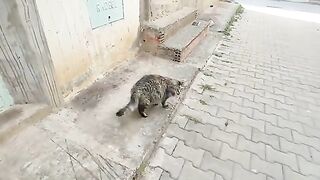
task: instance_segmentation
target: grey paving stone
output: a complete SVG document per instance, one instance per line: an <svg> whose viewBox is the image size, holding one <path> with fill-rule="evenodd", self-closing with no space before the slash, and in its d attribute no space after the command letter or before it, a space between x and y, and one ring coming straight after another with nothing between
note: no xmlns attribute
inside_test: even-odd
<svg viewBox="0 0 320 180"><path fill-rule="evenodd" d="M320 170L320 165L318 164L312 163L308 161L307 161L303 158L298 156L298 160L301 174L306 175L310 175L314 176L318 178L320 178L320 173L319 168Z"/></svg>
<svg viewBox="0 0 320 180"><path fill-rule="evenodd" d="M309 117L299 114L294 113L290 113L289 116L289 120L292 121L301 122L299 123L305 124L312 127L314 126L314 124L313 120Z"/></svg>
<svg viewBox="0 0 320 180"><path fill-rule="evenodd" d="M313 148L310 148L310 150L312 157L312 161L316 163L320 164L320 151L317 150Z"/></svg>
<svg viewBox="0 0 320 180"><path fill-rule="evenodd" d="M262 143L258 143L248 140L241 136L238 137L237 149L243 151L248 151L257 155L262 159L265 159L265 147L266 145Z"/></svg>
<svg viewBox="0 0 320 180"><path fill-rule="evenodd" d="M233 95L225 94L224 94L222 98L223 100L231 102L238 104L242 104L242 102L243 98L234 96Z"/></svg>
<svg viewBox="0 0 320 180"><path fill-rule="evenodd" d="M302 126L300 122L293 121L284 119L280 117L278 119L278 126L280 127L292 129L297 131L301 133L304 133Z"/></svg>
<svg viewBox="0 0 320 180"><path fill-rule="evenodd" d="M248 169L250 168L250 153L245 151L241 151L234 149L232 149L229 145L225 144L222 145L222 146L220 158L224 160L230 160L241 165L245 168Z"/></svg>
<svg viewBox="0 0 320 180"><path fill-rule="evenodd" d="M243 103L242 105L246 107L250 107L250 108L259 110L260 112L264 112L264 105L263 103L259 103L252 101L251 101L247 99L243 99Z"/></svg>
<svg viewBox="0 0 320 180"><path fill-rule="evenodd" d="M310 136L316 137L320 139L320 129L304 125L303 127L304 129L305 135Z"/></svg>
<svg viewBox="0 0 320 180"><path fill-rule="evenodd" d="M285 96L276 94L266 91L265 93L265 97L269 99L273 99L277 101L279 101L283 103L285 103Z"/></svg>
<svg viewBox="0 0 320 180"><path fill-rule="evenodd" d="M148 167L145 169L145 173L144 171L145 175L140 179L143 180L159 180L163 171L162 169L157 167L156 168L152 168Z"/></svg>
<svg viewBox="0 0 320 180"><path fill-rule="evenodd" d="M235 165L234 168L233 180L266 180L266 175L262 174L259 173L259 174L254 173L250 171L244 169L240 166L239 165Z"/></svg>
<svg viewBox="0 0 320 180"><path fill-rule="evenodd" d="M265 130L265 121L261 120L257 120L252 118L250 118L246 116L242 115L239 122L242 125L244 125L252 127L257 129L262 132L266 131Z"/></svg>
<svg viewBox="0 0 320 180"><path fill-rule="evenodd" d="M198 122L193 120L189 120L185 128L187 130L191 130L201 133L202 135L206 137L210 137L212 129L212 126L207 124L202 124Z"/></svg>
<svg viewBox="0 0 320 180"><path fill-rule="evenodd" d="M276 101L275 109L276 108L280 110L285 110L289 112L290 113L295 111L295 107L293 105L279 102L280 101Z"/></svg>
<svg viewBox="0 0 320 180"><path fill-rule="evenodd" d="M209 104L213 106L221 107L225 109L229 109L231 105L231 102L218 97L206 94L204 94L201 99L202 100Z"/></svg>
<svg viewBox="0 0 320 180"><path fill-rule="evenodd" d="M294 131L292 133L295 144L296 143L306 144L310 146L316 148L314 149L320 150L320 139L318 138L312 137L308 137L300 134Z"/></svg>
<svg viewBox="0 0 320 180"><path fill-rule="evenodd" d="M280 139L280 147L281 151L286 152L291 152L298 155L302 156L308 160L312 161L311 160L311 156L308 147L309 149L309 147L303 144L298 144L285 140L287 139L281 138Z"/></svg>
<svg viewBox="0 0 320 180"><path fill-rule="evenodd" d="M279 144L279 137L275 136L276 135L271 135L265 134L255 129L253 129L252 140L252 141L257 142L261 142L265 144L271 145L274 148L279 150L280 149Z"/></svg>
<svg viewBox="0 0 320 180"><path fill-rule="evenodd" d="M172 123L175 123L179 125L179 127L184 128L185 128L186 124L187 124L188 118L187 118L184 116L176 116L172 121Z"/></svg>
<svg viewBox="0 0 320 180"><path fill-rule="evenodd" d="M199 167L202 159L203 158L204 150L200 149L195 149L191 147L187 146L181 141L179 141L173 153L173 156L178 158L181 157L190 161L195 165L193 166Z"/></svg>
<svg viewBox="0 0 320 180"><path fill-rule="evenodd" d="M166 136L167 135L169 137L175 137L179 139L184 141L187 145L191 145L195 141L197 132L190 132L180 128L179 127L177 124L170 124L167 130Z"/></svg>
<svg viewBox="0 0 320 180"><path fill-rule="evenodd" d="M288 119L288 112L287 110L283 110L275 108L269 105L265 105L265 113L270 114L275 114L273 115L279 116L285 119Z"/></svg>
<svg viewBox="0 0 320 180"><path fill-rule="evenodd" d="M234 96L243 97L241 98L247 99L253 101L254 99L254 94L250 93L237 90L234 91Z"/></svg>
<svg viewBox="0 0 320 180"><path fill-rule="evenodd" d="M272 163L259 159L258 156L254 155L252 155L251 162L251 171L256 172L260 172L268 175L272 177L277 180L282 180L283 178L282 170L282 166L276 163Z"/></svg>
<svg viewBox="0 0 320 180"><path fill-rule="evenodd" d="M255 95L254 98L254 102L261 103L263 103L267 105L274 106L275 104L275 100L270 98L261 97L260 95Z"/></svg>
<svg viewBox="0 0 320 180"><path fill-rule="evenodd" d="M179 108L178 113L179 115L187 117L191 117L197 121L198 121L205 124L206 123L211 124L217 126L221 128L224 128L226 120L212 116L207 113L203 113L203 112L190 109L185 106L182 106L182 108Z"/></svg>
<svg viewBox="0 0 320 180"><path fill-rule="evenodd" d="M155 156L151 159L150 164L151 167L160 167L165 170L168 171L173 178L178 178L179 175L181 170L184 163L184 160L181 158L175 158L165 153L164 149L160 148L159 148L155 154Z"/></svg>
<svg viewBox="0 0 320 180"><path fill-rule="evenodd" d="M289 167L285 166L283 166L283 169L285 180L317 180L318 178L310 176L305 176L301 174L291 170Z"/></svg>
<svg viewBox="0 0 320 180"><path fill-rule="evenodd" d="M191 146L195 148L201 148L211 153L213 156L218 157L220 155L220 151L222 144L222 142L220 141L213 140L205 138L200 134L197 134L194 142Z"/></svg>
<svg viewBox="0 0 320 180"><path fill-rule="evenodd" d="M169 173L164 171L161 175L160 180L174 180L173 177L172 179Z"/></svg>
<svg viewBox="0 0 320 180"><path fill-rule="evenodd" d="M261 95L259 96L264 97L265 91L263 90L253 88L247 87L245 87L245 92L253 94Z"/></svg>
<svg viewBox="0 0 320 180"><path fill-rule="evenodd" d="M184 104L191 108L195 110L200 110L208 113L214 116L215 114L216 116L217 111L217 107L215 106L208 105L201 103L201 101L200 100L192 99L187 99L182 103Z"/></svg>
<svg viewBox="0 0 320 180"><path fill-rule="evenodd" d="M201 169L205 170L209 170L219 174L219 175L223 176L223 179L228 180L230 180L232 177L232 173L233 163L229 161L225 161L214 157L210 154L206 152L205 152L202 163L201 164Z"/></svg>
<svg viewBox="0 0 320 180"><path fill-rule="evenodd" d="M166 153L170 155L171 155L178 142L179 139L175 137L163 137L160 142L159 145L161 147L164 149L165 149Z"/></svg>
<svg viewBox="0 0 320 180"><path fill-rule="evenodd" d="M279 136L284 138L290 141L292 141L292 139L291 130L286 128L282 128L275 126L271 125L273 124L267 123L266 124L266 134L271 134Z"/></svg>
<svg viewBox="0 0 320 180"><path fill-rule="evenodd" d="M236 123L232 122L229 122L227 127L225 129L226 132L232 132L237 134L242 135L248 139L251 139L251 134L252 130L251 130L252 128L250 126L240 125Z"/></svg>
<svg viewBox="0 0 320 180"><path fill-rule="evenodd" d="M228 119L229 119L236 122L239 121L240 117L240 113L234 112L228 110L222 109L224 108L219 108L218 110L217 117Z"/></svg>
<svg viewBox="0 0 320 180"><path fill-rule="evenodd" d="M247 107L233 103L232 104L230 109L232 112L236 112L247 116L248 117L252 117L253 115L253 109L249 107Z"/></svg>
<svg viewBox="0 0 320 180"><path fill-rule="evenodd" d="M286 165L292 168L294 170L299 172L296 158L296 155L292 153L284 153L276 150L271 147L272 146L267 145L266 148L266 160L270 162L278 162L278 163Z"/></svg>
<svg viewBox="0 0 320 180"><path fill-rule="evenodd" d="M270 123L276 126L277 126L277 121L278 117L275 115L271 114L267 114L259 111L255 109L254 108L253 119L258 120L262 120Z"/></svg>
<svg viewBox="0 0 320 180"><path fill-rule="evenodd" d="M215 176L215 180L224 180L222 176L217 174Z"/></svg>
<svg viewBox="0 0 320 180"><path fill-rule="evenodd" d="M237 139L237 135L233 133L229 133L221 130L216 127L213 127L211 137L210 139L214 140L218 140L229 144L230 146L235 147L236 145Z"/></svg>
<svg viewBox="0 0 320 180"><path fill-rule="evenodd" d="M210 171L203 171L199 169L194 167L191 162L186 161L182 169L182 171L179 177L179 180L194 180L198 179L205 180L214 180L216 174Z"/></svg>

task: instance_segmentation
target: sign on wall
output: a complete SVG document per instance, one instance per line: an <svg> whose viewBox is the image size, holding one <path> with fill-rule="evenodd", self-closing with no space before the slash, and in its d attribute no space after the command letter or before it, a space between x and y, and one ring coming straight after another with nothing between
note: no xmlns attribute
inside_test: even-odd
<svg viewBox="0 0 320 180"><path fill-rule="evenodd" d="M113 22L120 20L124 18L124 13L123 0L86 0L87 5L89 13L91 25L93 29Z"/></svg>

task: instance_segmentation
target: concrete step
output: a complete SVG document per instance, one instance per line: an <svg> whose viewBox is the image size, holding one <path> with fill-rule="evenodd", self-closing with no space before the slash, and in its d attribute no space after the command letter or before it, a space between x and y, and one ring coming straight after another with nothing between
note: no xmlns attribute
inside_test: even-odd
<svg viewBox="0 0 320 180"><path fill-rule="evenodd" d="M156 50L159 44L163 43L164 41L173 35L180 29L184 27L194 21L197 17L197 10L193 8L187 7L185 7L180 10L170 14L170 15L161 18L154 21L144 23L143 28L142 39L143 37L142 45L143 49L148 52L152 52Z"/></svg>
<svg viewBox="0 0 320 180"><path fill-rule="evenodd" d="M193 23L186 26L173 36L169 38L159 46L158 50L156 54L156 55L176 61L180 62L184 60L206 35L207 35L210 23L211 22L200 20L198 21L194 21Z"/></svg>

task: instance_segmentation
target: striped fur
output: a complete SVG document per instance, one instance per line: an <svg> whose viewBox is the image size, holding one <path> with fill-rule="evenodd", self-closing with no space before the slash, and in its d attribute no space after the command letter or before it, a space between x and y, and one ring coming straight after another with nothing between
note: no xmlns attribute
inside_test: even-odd
<svg viewBox="0 0 320 180"><path fill-rule="evenodd" d="M131 97L129 102L126 106L119 110L116 114L118 116L122 116L128 110L133 111L137 106L139 112L142 117L148 117L146 110L151 107L157 105L161 103L164 108L169 107L166 104L166 100L171 97L180 94L180 91L183 84L181 81L176 80L166 77L158 75L150 74L152 75L145 75L132 87L131 92Z"/></svg>

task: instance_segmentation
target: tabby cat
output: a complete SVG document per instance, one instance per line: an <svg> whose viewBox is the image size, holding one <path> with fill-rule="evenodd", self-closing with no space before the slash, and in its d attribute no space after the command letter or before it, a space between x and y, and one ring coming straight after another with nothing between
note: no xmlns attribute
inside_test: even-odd
<svg viewBox="0 0 320 180"><path fill-rule="evenodd" d="M166 103L167 99L173 96L180 94L181 89L183 85L183 82L166 77L158 75L151 74L143 76L139 81L137 81L131 90L131 95L130 102L123 108L119 110L116 114L118 116L122 116L129 108L132 112L137 105L138 107L138 111L141 116L146 118L148 115L146 112L147 109L153 106L155 106L161 103L163 108L167 108L168 106Z"/></svg>

